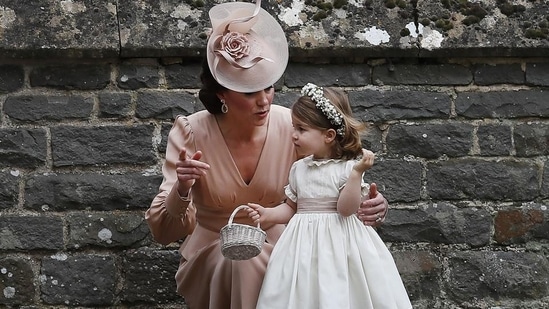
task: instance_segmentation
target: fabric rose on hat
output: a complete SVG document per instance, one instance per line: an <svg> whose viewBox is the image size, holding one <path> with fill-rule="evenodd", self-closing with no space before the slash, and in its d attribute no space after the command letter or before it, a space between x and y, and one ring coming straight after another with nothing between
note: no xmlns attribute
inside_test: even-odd
<svg viewBox="0 0 549 309"><path fill-rule="evenodd" d="M227 52L230 56L236 60L240 59L243 57L248 56L250 51L250 47L248 42L248 38L244 35L240 33L236 32L227 32L222 38L220 43L221 45L221 49Z"/></svg>

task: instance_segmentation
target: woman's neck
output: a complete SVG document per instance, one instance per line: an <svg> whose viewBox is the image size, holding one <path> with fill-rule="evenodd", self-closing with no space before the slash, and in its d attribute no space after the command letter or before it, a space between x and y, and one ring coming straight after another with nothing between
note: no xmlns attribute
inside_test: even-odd
<svg viewBox="0 0 549 309"><path fill-rule="evenodd" d="M241 121L227 117L223 115L216 115L217 122L221 132L226 140L241 141L253 141L259 136L263 137L266 131L267 127L267 121L264 125L258 126L247 122Z"/></svg>

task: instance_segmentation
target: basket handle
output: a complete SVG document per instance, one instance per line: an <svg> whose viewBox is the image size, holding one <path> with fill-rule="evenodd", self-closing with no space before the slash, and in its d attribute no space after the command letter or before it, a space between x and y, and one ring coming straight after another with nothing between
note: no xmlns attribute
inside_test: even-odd
<svg viewBox="0 0 549 309"><path fill-rule="evenodd" d="M234 218L237 212L243 209L248 208L250 207L246 205L241 205L237 207L236 207L233 211L229 219L228 225L232 225L233 221ZM260 228L260 224L258 220L257 227Z"/></svg>

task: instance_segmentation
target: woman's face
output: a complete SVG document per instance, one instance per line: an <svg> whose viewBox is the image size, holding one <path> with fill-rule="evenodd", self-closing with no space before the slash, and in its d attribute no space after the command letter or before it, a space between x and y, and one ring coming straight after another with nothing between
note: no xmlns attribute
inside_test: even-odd
<svg viewBox="0 0 549 309"><path fill-rule="evenodd" d="M220 95L220 98L224 100L228 108L227 116L228 116L243 122L250 122L256 125L263 125L267 120L270 109L274 96L274 89L272 86L263 90L251 93L243 93L227 90Z"/></svg>

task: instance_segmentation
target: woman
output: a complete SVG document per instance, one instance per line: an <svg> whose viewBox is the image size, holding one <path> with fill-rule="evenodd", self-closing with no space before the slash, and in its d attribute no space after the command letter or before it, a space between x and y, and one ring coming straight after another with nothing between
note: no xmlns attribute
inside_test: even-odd
<svg viewBox="0 0 549 309"><path fill-rule="evenodd" d="M241 204L257 203L271 208L283 202L290 166L298 159L291 137L293 131L289 109L271 104L274 96L273 84L282 76L288 62L288 48L283 30L274 18L261 8L259 0L255 4L239 2L224 3L214 6L209 13L212 24L212 33L207 44L207 57L201 78L203 84L199 97L207 109L186 117L177 117L169 134L163 173L164 179L155 198L145 216L155 240L162 244L168 244L186 237L180 248L181 260L176 276L177 289L192 309L208 308L212 309L225 308L254 309L270 254L284 227L279 224L261 227L267 232L266 242L259 256L243 261L233 261L222 257L219 244L219 231L227 222L232 211ZM374 186L369 199L362 203L359 218L369 226L382 222L387 209L387 202ZM246 214L237 214L234 222L253 224Z"/></svg>

